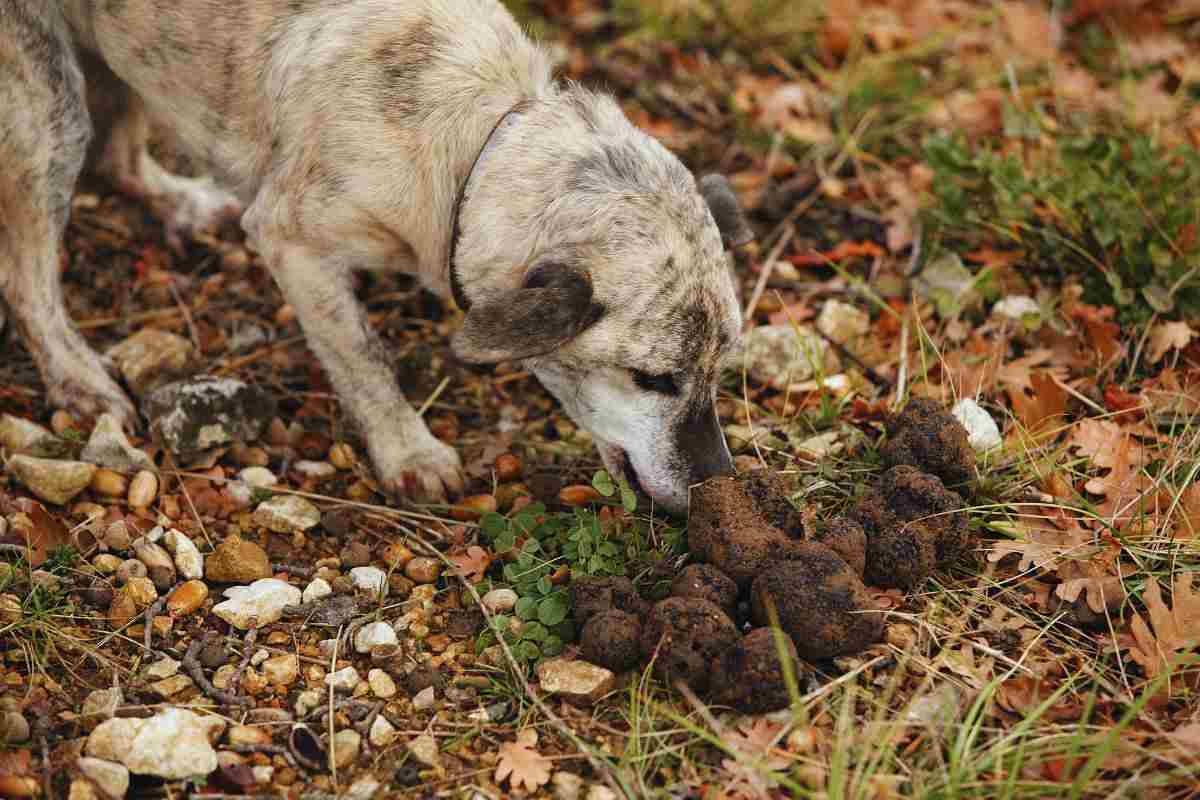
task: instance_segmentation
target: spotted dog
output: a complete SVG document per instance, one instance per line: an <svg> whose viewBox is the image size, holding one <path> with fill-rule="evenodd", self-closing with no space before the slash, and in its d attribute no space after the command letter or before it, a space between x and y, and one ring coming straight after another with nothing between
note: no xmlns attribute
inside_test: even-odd
<svg viewBox="0 0 1200 800"><path fill-rule="evenodd" d="M593 436L604 462L670 511L686 510L689 486L732 467L713 406L720 365L739 340L739 304L726 253L747 231L728 183L716 175L698 181L669 151L631 125L612 98L552 78L550 61L496 0L5 0L0 8L0 290L7 312L39 367L53 404L89 414L107 410L133 426L136 409L68 320L61 295L59 255L73 188L89 152L97 153L96 170L162 212L170 241L224 218L237 217L299 318L306 337L366 440L379 478L394 491L432 500L461 492L463 479L457 452L431 435L404 396L350 284L356 269L414 273L431 289L454 299L466 315L451 349L467 363L523 362ZM186 178L168 173L146 150L150 122L170 132L210 177ZM101 138L89 109L88 96L104 98L121 113Z"/></svg>

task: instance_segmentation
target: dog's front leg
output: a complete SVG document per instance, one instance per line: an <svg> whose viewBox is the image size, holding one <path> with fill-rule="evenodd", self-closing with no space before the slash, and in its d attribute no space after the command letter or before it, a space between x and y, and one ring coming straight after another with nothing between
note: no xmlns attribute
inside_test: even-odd
<svg viewBox="0 0 1200 800"><path fill-rule="evenodd" d="M435 438L400 391L382 348L352 290L350 271L335 258L322 257L312 246L260 239L258 244L287 301L294 307L310 346L320 360L340 398L358 424L366 440L378 476L389 494L427 501L438 501L463 490L461 463L455 450Z"/></svg>

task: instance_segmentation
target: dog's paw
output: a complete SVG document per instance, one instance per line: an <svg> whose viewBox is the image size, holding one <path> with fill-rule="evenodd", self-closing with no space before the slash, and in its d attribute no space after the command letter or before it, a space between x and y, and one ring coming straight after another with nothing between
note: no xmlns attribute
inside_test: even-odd
<svg viewBox="0 0 1200 800"><path fill-rule="evenodd" d="M136 428L138 416L134 405L124 392L100 365L98 358L94 369L74 370L65 375L61 374L51 377L47 395L50 406L64 409L82 418L93 419L104 413L113 415L125 430L131 431Z"/></svg>
<svg viewBox="0 0 1200 800"><path fill-rule="evenodd" d="M419 442L409 446L392 447L375 455L376 468L384 491L395 501L411 501L421 503L437 503L462 494L465 484L465 480L460 459L456 451L426 432Z"/></svg>
<svg viewBox="0 0 1200 800"><path fill-rule="evenodd" d="M245 210L236 197L220 188L208 178L196 179L174 177L170 185L171 191L163 197L165 207L163 217L168 245L176 252L182 252L185 238L189 237L193 232L215 228L226 222L237 221Z"/></svg>

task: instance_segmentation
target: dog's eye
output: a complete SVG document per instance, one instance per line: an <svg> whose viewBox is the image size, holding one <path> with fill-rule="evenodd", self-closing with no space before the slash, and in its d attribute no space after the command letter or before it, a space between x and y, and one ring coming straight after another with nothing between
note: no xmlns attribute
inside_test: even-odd
<svg viewBox="0 0 1200 800"><path fill-rule="evenodd" d="M634 369L632 373L634 383L643 390L675 397L679 392L679 388L674 376L670 374L653 374Z"/></svg>

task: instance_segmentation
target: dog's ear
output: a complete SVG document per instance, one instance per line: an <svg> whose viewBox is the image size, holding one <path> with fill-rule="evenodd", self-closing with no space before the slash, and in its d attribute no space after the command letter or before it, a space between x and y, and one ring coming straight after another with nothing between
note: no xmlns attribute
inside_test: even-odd
<svg viewBox="0 0 1200 800"><path fill-rule="evenodd" d="M603 316L604 307L594 301L592 282L586 274L557 263L545 263L534 267L527 273L522 287L504 292L492 298L474 303L466 315L463 327L451 343L456 356L465 362L483 364L523 359L545 354L563 346Z"/></svg>
<svg viewBox="0 0 1200 800"><path fill-rule="evenodd" d="M717 174L708 174L699 181L698 187L712 214L721 234L725 247L729 249L745 245L754 238L754 233L747 223L735 194L729 182L724 176Z"/></svg>

